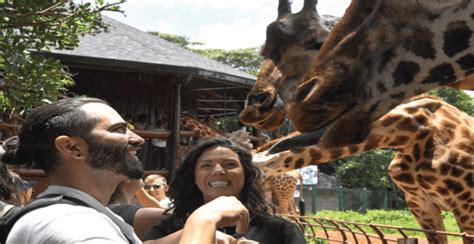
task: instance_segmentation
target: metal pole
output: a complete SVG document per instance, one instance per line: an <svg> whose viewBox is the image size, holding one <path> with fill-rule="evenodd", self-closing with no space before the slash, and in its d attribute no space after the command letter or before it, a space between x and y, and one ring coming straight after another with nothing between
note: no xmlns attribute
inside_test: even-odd
<svg viewBox="0 0 474 244"><path fill-rule="evenodd" d="M360 212L365 214L366 212L367 214L368 200L368 190L365 188L363 188L362 191L362 203L361 210Z"/></svg>
<svg viewBox="0 0 474 244"><path fill-rule="evenodd" d="M316 187L317 186L313 185L311 191L311 199L312 213L315 214L317 210L317 204L316 206L317 202L316 204L317 196Z"/></svg>
<svg viewBox="0 0 474 244"><path fill-rule="evenodd" d="M388 210L389 206L389 200L388 189L386 188L384 188L384 195L383 208L384 210Z"/></svg>
<svg viewBox="0 0 474 244"><path fill-rule="evenodd" d="M339 187L338 190L338 209L339 211L343 211L344 210L343 197L343 191L342 187Z"/></svg>

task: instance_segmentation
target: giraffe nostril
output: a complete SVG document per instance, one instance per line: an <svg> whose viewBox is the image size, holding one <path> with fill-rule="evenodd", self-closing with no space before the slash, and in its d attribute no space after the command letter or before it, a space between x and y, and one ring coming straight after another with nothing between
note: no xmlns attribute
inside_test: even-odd
<svg viewBox="0 0 474 244"><path fill-rule="evenodd" d="M312 80L304 84L296 90L296 102L300 102L304 100L313 89L314 87L318 82L317 78Z"/></svg>

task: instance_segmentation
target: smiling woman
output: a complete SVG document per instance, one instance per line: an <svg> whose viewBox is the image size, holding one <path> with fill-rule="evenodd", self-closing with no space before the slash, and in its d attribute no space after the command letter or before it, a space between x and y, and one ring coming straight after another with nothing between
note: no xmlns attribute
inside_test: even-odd
<svg viewBox="0 0 474 244"><path fill-rule="evenodd" d="M260 172L251 162L251 155L228 139L222 138L216 138L206 141L191 152L177 171L175 179L170 185L170 197L174 204L170 218L151 228L145 236L146 240L161 238L182 228L188 217L200 206L222 196L236 196L248 210L251 218L248 231L243 236L247 239L257 241L262 244L267 243L305 243L304 237L295 225L285 220L266 213L269 209L264 200L260 186ZM235 226L220 229L222 235L230 235L236 238L242 236L235 231Z"/></svg>

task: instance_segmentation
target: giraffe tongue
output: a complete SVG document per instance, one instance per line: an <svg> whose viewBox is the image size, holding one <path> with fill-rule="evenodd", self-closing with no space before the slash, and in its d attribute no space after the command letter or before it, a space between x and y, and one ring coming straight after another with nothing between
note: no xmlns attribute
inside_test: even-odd
<svg viewBox="0 0 474 244"><path fill-rule="evenodd" d="M273 154L288 150L295 148L304 147L313 145L317 144L322 136L326 130L326 126L315 131L310 132L301 134L301 135L296 136L285 139L275 144L269 149L269 153Z"/></svg>

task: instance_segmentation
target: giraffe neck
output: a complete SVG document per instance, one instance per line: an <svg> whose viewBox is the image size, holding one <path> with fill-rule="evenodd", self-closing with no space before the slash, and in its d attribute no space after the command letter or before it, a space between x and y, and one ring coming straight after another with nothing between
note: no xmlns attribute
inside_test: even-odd
<svg viewBox="0 0 474 244"><path fill-rule="evenodd" d="M438 98L428 97L418 97L404 104L401 105L371 125L370 133L366 140L360 143L346 146L334 147L328 148L321 144L317 144L302 148L298 148L282 152L275 155L263 156L266 152L255 155L254 163L267 174L277 174L289 170L297 169L311 165L319 164L365 152L374 149L394 149L403 154L414 155L413 158L420 158L420 149L424 147L428 141L437 130L432 128L441 125L433 123L432 114L437 113L440 119L455 112L451 107ZM444 139L445 141L449 141L454 137L455 133L448 133Z"/></svg>
<svg viewBox="0 0 474 244"><path fill-rule="evenodd" d="M217 129L207 125L192 117L188 115L184 116L182 116L182 123L184 127L194 132L198 138L199 137L205 139L224 135L224 133Z"/></svg>

